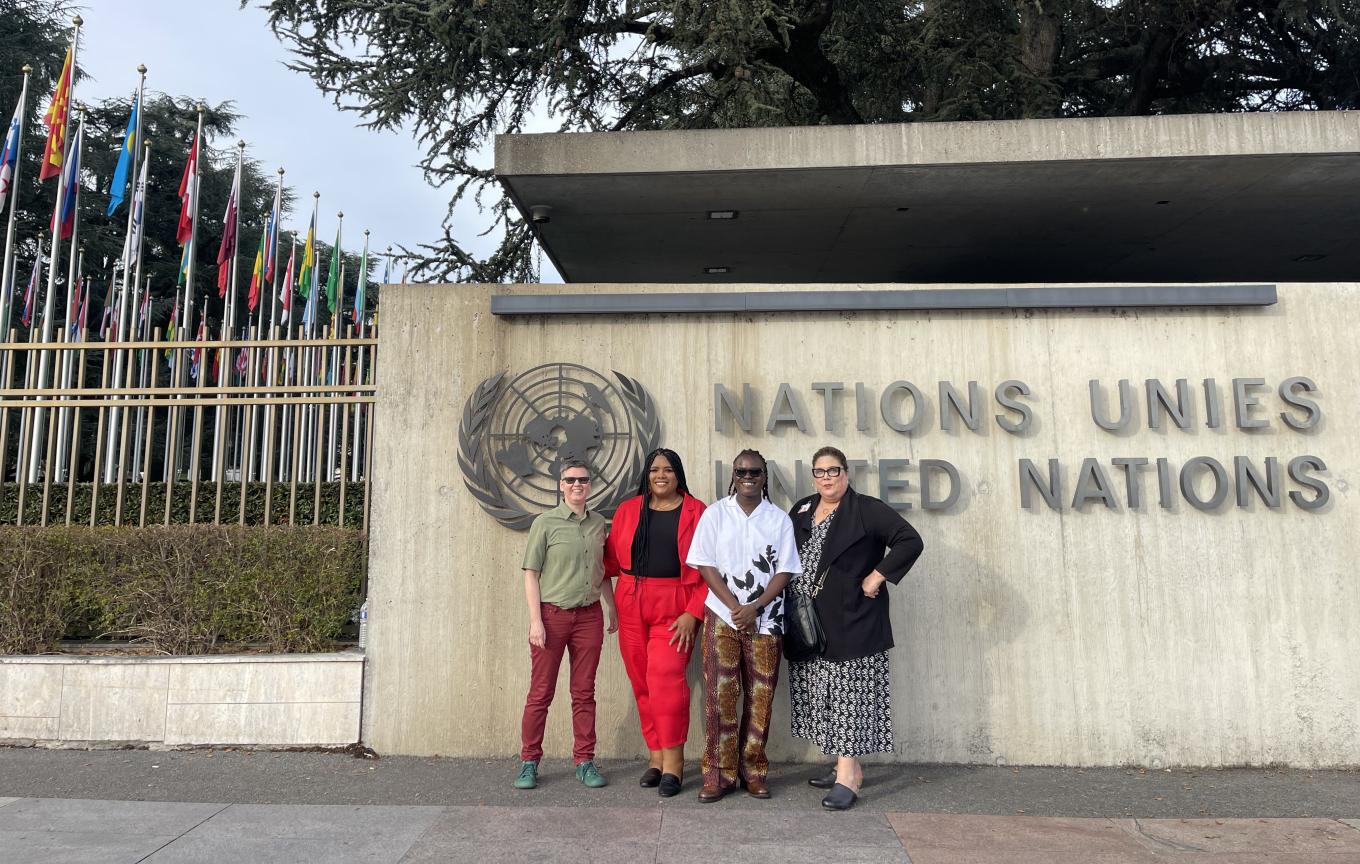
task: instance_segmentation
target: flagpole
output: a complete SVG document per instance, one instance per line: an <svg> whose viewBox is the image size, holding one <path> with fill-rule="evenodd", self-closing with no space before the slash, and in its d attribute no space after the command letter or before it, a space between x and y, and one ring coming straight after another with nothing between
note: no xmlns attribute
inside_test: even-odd
<svg viewBox="0 0 1360 864"><path fill-rule="evenodd" d="M201 165L203 157L201 143L203 122L206 106L201 103L197 106L197 125L194 142L191 146L191 152L195 143L200 148L195 158L194 175L191 179L193 202L187 265L185 279L185 287L182 322L182 333L187 334L192 327L193 289L196 256L198 241L199 197L201 178Z"/></svg>
<svg viewBox="0 0 1360 864"><path fill-rule="evenodd" d="M139 162L145 81L147 68L144 64L138 64L139 84L134 104L138 110L133 137L129 178L133 188L133 199L128 208L122 264L122 281L118 295L115 299L116 311L114 317L115 342L125 341L124 324L127 318L128 295L127 284L131 267L131 239L136 201L136 186L139 175ZM110 442L116 441L120 415L117 403L122 398L117 397L109 413L108 438ZM110 386L116 389L122 386L124 357L122 351L115 351L114 370ZM113 483L113 476L116 447L110 446L105 453L104 483Z"/></svg>
<svg viewBox="0 0 1360 864"><path fill-rule="evenodd" d="M261 310L261 327L257 336L273 340L277 331L278 313L279 238L281 230L281 201L283 178L286 170L281 166L277 170L278 180L276 190L275 204L270 217L273 233L269 254L272 264L270 271L268 330L264 326L263 306ZM272 435L274 419L272 404L266 404L263 413L263 429L268 430L262 437L262 446L267 450L272 450ZM264 355L270 383L272 383L276 359L276 349L271 346ZM268 456L262 451L258 466L258 476L260 480L268 480ZM257 423L252 425L251 453L254 454L254 439ZM255 369L250 369L250 378L257 382L258 376Z"/></svg>
<svg viewBox="0 0 1360 864"><path fill-rule="evenodd" d="M343 212L338 212L337 241L333 254L340 261L336 270L337 278L335 308L330 309L332 315L331 326L333 340L338 340L340 335L340 324L343 308L344 259L341 250L341 232L343 224ZM332 403L329 415L329 427L327 435L327 451L325 459L326 481L332 482L336 458L338 417L339 405ZM335 345L327 349L329 360L327 374L327 384L333 385L337 383L338 371L338 353ZM328 308L330 305L328 292Z"/></svg>
<svg viewBox="0 0 1360 864"><path fill-rule="evenodd" d="M31 412L20 412L19 448L16 452L14 481L23 483L24 473L23 456L25 443L28 439L31 422ZM31 350L25 358L24 389L31 389L34 371ZM41 229L36 236L35 270L41 267L43 238ZM35 340L34 320L30 317L27 324L28 330L28 341L31 346ZM39 290L37 279L30 279L30 285L35 293ZM37 299L36 295L32 301L36 311ZM21 311L21 319L26 309Z"/></svg>
<svg viewBox="0 0 1360 864"><path fill-rule="evenodd" d="M282 433L289 428L292 415L292 405L284 405L281 414L280 433L280 457L276 478L281 484L286 478L286 465L292 463L286 461L290 455L291 437ZM291 383L294 364L292 352L285 347L283 351L283 366L282 383L285 387ZM293 300L291 287L288 298L287 320L281 332L283 340L287 341L293 326L292 313ZM288 276L285 282L286 287L291 285L293 263L296 255L297 240L295 232L292 237ZM279 298L281 314L283 300Z"/></svg>
<svg viewBox="0 0 1360 864"><path fill-rule="evenodd" d="M68 336L61 341L69 341L71 319L73 315L72 298L76 283L77 263L79 255L79 227L80 185L77 178L73 184L72 223L66 296L66 313L63 319L63 331ZM56 463L57 480L64 479L66 468L66 451L71 408L62 408L59 413L58 434L58 455ZM78 166L85 128L86 110L82 104L79 108L78 130L73 145L74 157ZM70 388L71 363L63 363L62 389ZM55 217L59 223L64 223L60 209ZM65 224L59 224L53 236L59 234ZM57 265L54 258L53 269Z"/></svg>
<svg viewBox="0 0 1360 864"><path fill-rule="evenodd" d="M311 339L315 337L317 319L319 312L319 272L315 253L318 237L319 191L314 191L314 211L311 224L313 259L309 277L306 331L306 338ZM314 455L313 451L315 444L312 431L316 420L316 405L308 405L304 415L300 469L303 479L309 481L313 478ZM303 364L299 371L303 384L311 385L315 383L315 348L303 348Z"/></svg>
<svg viewBox="0 0 1360 864"><path fill-rule="evenodd" d="M9 187L9 211L7 222L3 267L0 271L0 343L9 339L13 271L15 267L14 250L18 195L22 162L22 147L24 132L27 90L32 67L26 64L22 67L23 81L17 110L19 119L19 135L14 156L15 160ZM5 362L7 366L10 361L8 353Z"/></svg>
<svg viewBox="0 0 1360 864"><path fill-rule="evenodd" d="M356 335L362 339L364 326L363 301L367 278L366 274L370 232L365 228L364 235L364 245L356 288L355 310L356 314ZM360 403L355 403L353 408L354 414L351 467L351 482L358 483L359 459L361 408ZM364 351L361 346L356 351L355 379L345 383L361 384Z"/></svg>
<svg viewBox="0 0 1360 864"><path fill-rule="evenodd" d="M227 264L229 268L228 286L220 339L225 342L232 338L235 322L235 305L237 286L237 262L239 247L239 218L241 202L238 196L235 207L235 221L231 256ZM220 494L223 472L222 457L225 452L222 439L225 419L223 407L220 403L215 409L215 429L212 479L217 482ZM226 379L228 362L225 349L217 349L218 367L218 377L217 384L219 388L226 386ZM240 190L240 180L246 143L241 139L237 141L238 161L233 185L235 190ZM228 229L224 224L224 234Z"/></svg>
<svg viewBox="0 0 1360 864"><path fill-rule="evenodd" d="M49 262L47 292L44 300L41 342L45 344L51 341L55 286L61 241L61 216L64 200L66 173L78 140L67 140L58 177L54 216L56 223L53 234ZM36 409L33 427L34 433L29 466L30 482L37 482L40 459L38 443L42 438L46 411L41 405ZM83 19L77 14L73 19L73 32L70 53L70 78L66 98L68 104L73 104L77 65L79 36ZM51 359L50 351L44 347L41 351L36 389L45 389ZM60 120L69 129L69 110Z"/></svg>

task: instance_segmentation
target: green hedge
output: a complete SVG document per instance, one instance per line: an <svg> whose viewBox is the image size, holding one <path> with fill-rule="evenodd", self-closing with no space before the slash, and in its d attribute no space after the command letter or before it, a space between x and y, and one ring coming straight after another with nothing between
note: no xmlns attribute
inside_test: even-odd
<svg viewBox="0 0 1360 864"><path fill-rule="evenodd" d="M138 643L155 652L175 655L215 653L248 644L264 646L270 652L328 651L360 599L366 556L364 535L357 529L326 527L159 526L144 528L0 527L0 654L31 654L53 651L62 639L108 639Z"/></svg>
<svg viewBox="0 0 1360 864"><path fill-rule="evenodd" d="M320 524L338 525L340 506L340 483L321 483ZM264 525L265 483L251 482L246 489L246 525ZM364 488L362 484L346 484L345 527L362 526L364 507ZM114 525L117 506L117 486L100 484L96 525ZM173 486L171 524L189 524L190 482L178 481ZM213 521L217 487L215 483L200 482L194 522L201 524ZM72 522L89 525L93 485L89 483L77 483L74 488ZM296 525L312 525L315 499L315 483L300 484L297 488ZM9 481L0 490L0 526L17 524L18 484ZM148 487L147 524L164 524L166 484L152 482ZM275 483L272 488L271 525L287 525L289 516L289 485ZM24 505L24 525L41 525L43 486L39 483L27 486ZM222 523L238 523L240 510L240 483L223 483ZM122 524L137 524L140 515L141 483L128 483L125 487ZM48 506L48 522L65 523L67 484L53 483Z"/></svg>

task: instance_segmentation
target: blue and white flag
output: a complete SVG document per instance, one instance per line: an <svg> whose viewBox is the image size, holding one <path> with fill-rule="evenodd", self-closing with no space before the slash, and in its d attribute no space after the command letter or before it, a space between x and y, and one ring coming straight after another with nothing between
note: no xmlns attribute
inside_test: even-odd
<svg viewBox="0 0 1360 864"><path fill-rule="evenodd" d="M110 191L110 201L106 216L112 216L124 200L134 151L139 107L138 98L134 96L128 126L123 139L123 147L115 171Z"/></svg>
<svg viewBox="0 0 1360 864"><path fill-rule="evenodd" d="M0 154L0 210L4 207L13 178L19 148L22 102L20 107L16 107L16 111L8 130L3 150Z"/></svg>

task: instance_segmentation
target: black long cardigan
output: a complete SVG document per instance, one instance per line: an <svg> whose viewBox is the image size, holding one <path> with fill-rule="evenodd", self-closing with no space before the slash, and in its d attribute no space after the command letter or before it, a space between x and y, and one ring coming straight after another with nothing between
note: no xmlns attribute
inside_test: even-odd
<svg viewBox="0 0 1360 864"><path fill-rule="evenodd" d="M873 496L858 494L850 487L838 507L823 548L818 573L806 573L802 578L816 579L822 571L828 571L824 585L816 600L816 608L828 641L824 660L843 661L872 655L893 648L887 590L880 590L877 599L864 596L861 581L876 569L891 583L898 584L924 550L921 536L893 508ZM797 502L789 512L800 549L811 533L813 514L820 496L815 494Z"/></svg>

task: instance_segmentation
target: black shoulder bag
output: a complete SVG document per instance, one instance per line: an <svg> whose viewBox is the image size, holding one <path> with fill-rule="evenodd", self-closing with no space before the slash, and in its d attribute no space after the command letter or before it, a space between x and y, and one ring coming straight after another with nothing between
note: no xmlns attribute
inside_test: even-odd
<svg viewBox="0 0 1360 864"><path fill-rule="evenodd" d="M795 662L806 661L822 655L826 649L826 638L815 605L815 600L823 586L829 570L829 566L823 569L811 592L805 594L785 588L783 652L787 660Z"/></svg>

